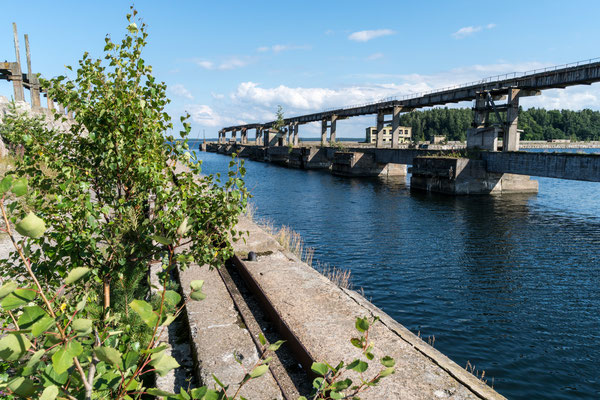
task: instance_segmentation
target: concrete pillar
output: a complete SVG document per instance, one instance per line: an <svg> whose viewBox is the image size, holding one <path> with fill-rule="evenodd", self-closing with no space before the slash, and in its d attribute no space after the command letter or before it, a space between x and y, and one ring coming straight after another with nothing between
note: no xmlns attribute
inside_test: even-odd
<svg viewBox="0 0 600 400"><path fill-rule="evenodd" d="M506 114L507 118L503 141L503 151L519 151L519 147L520 140L519 133L517 129L518 122L520 89L516 88L510 88L508 94L508 98L507 102L508 106Z"/></svg>
<svg viewBox="0 0 600 400"><path fill-rule="evenodd" d="M247 128L242 128L241 131L241 144L247 144Z"/></svg>
<svg viewBox="0 0 600 400"><path fill-rule="evenodd" d="M232 129L232 137L231 135L232 142L236 142L237 141L236 134L237 136L237 131L236 129Z"/></svg>
<svg viewBox="0 0 600 400"><path fill-rule="evenodd" d="M321 134L321 145L325 145L327 142L327 119L323 119L322 121Z"/></svg>
<svg viewBox="0 0 600 400"><path fill-rule="evenodd" d="M336 141L336 125L337 117L336 115L332 115L331 119L330 128L330 143L335 143Z"/></svg>
<svg viewBox="0 0 600 400"><path fill-rule="evenodd" d="M487 106L487 93L478 93L475 101L474 120L474 128L484 128L488 120L489 116L489 109Z"/></svg>
<svg viewBox="0 0 600 400"><path fill-rule="evenodd" d="M54 110L54 103L50 96L47 96L47 106L48 110Z"/></svg>
<svg viewBox="0 0 600 400"><path fill-rule="evenodd" d="M33 74L31 64L31 59L29 43L28 35L26 33L24 36L25 38L26 56L28 72L28 78L30 85L30 90L31 102L32 108L41 108L40 93L39 84L37 76Z"/></svg>
<svg viewBox="0 0 600 400"><path fill-rule="evenodd" d="M292 131L292 126L290 123L286 129L286 136L285 143L286 145L291 143L290 138Z"/></svg>
<svg viewBox="0 0 600 400"><path fill-rule="evenodd" d="M256 127L255 130L255 145L259 145L260 141L261 132L261 128L260 127Z"/></svg>
<svg viewBox="0 0 600 400"><path fill-rule="evenodd" d="M18 102L19 101L24 101L24 93L22 77L22 73L20 59L20 51L18 37L17 28L16 23L13 23L14 44L15 48L16 64L15 62L14 67L11 71L11 80L13 81L14 95L14 100Z"/></svg>
<svg viewBox="0 0 600 400"><path fill-rule="evenodd" d="M299 127L298 123L294 123L293 128L294 126L293 139L293 144L294 146L298 146L299 145L299 141L298 132Z"/></svg>
<svg viewBox="0 0 600 400"><path fill-rule="evenodd" d="M377 130L376 143L376 147L379 148L383 147L384 122L384 113L380 110L377 115Z"/></svg>
<svg viewBox="0 0 600 400"><path fill-rule="evenodd" d="M398 148L399 146L400 124L400 112L402 108L398 106L395 106L393 110L392 129L392 148Z"/></svg>

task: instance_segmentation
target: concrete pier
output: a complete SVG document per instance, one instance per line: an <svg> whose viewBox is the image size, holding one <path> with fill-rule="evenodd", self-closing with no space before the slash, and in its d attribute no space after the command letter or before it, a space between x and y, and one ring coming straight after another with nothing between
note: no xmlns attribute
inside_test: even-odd
<svg viewBox="0 0 600 400"><path fill-rule="evenodd" d="M514 193L538 193L538 182L527 176L504 173L487 172L485 161L462 158L436 157L419 157L414 159L410 186L412 190L420 190L455 195L468 195Z"/></svg>
<svg viewBox="0 0 600 400"><path fill-rule="evenodd" d="M332 173L336 175L354 177L378 177L401 176L406 176L407 172L407 165L386 163L388 164L377 163L374 154L358 152L335 152L332 166Z"/></svg>

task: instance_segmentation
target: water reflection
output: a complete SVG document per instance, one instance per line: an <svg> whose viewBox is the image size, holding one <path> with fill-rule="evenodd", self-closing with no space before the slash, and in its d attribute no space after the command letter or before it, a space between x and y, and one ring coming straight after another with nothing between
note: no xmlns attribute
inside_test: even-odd
<svg viewBox="0 0 600 400"><path fill-rule="evenodd" d="M277 225L290 225L303 236L308 245L315 247L315 260L352 270L353 281L374 303L410 329L425 336L436 335L436 347L463 366L469 361L494 379L495 388L510 399L549 398L599 398L600 384L595 366L600 362L600 299L598 288L600 284L600 184L593 183L540 179L540 194L531 196L511 195L467 197L453 197L409 191L406 178L354 179L336 177L322 171L301 171L248 161L246 183L252 189L259 216L270 219ZM225 171L228 157L202 152L205 172Z"/></svg>

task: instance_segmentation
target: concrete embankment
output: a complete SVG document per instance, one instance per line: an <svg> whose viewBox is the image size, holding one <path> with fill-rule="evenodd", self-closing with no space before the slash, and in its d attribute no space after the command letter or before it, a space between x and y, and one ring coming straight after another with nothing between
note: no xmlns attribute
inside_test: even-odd
<svg viewBox="0 0 600 400"><path fill-rule="evenodd" d="M503 399L503 397L438 351L434 349L354 291L341 289L295 256L281 247L274 238L248 219L242 217L236 229L250 232L246 240L234 244L238 263L242 263L250 278L265 296L286 327L300 342L312 359L336 364L341 360L348 362L360 355L360 351L350 344L350 339L356 335L354 324L356 317L378 316L382 319L373 326L369 336L374 345L375 359L364 374L367 379L374 376L379 368L377 360L386 355L394 357L398 363L396 373L384 379L380 385L361 393L362 399ZM185 292L189 291L189 281L204 278L207 296L205 301L192 303L186 308L190 325L194 356L198 361L198 372L203 383L213 385L212 373L227 383L240 381L245 371L234 359L233 352L243 355L242 363L247 369L258 357L258 351L245 325L240 322L240 317L218 272L204 267L196 266L180 273L180 282ZM242 396L254 399L266 399L283 398L281 390L273 376L268 374L242 389ZM244 260L250 250L258 254L257 261Z"/></svg>

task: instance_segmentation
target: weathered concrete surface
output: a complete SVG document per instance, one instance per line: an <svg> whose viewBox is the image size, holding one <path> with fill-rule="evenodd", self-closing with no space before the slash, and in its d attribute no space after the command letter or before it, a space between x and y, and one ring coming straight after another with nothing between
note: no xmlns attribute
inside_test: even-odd
<svg viewBox="0 0 600 400"><path fill-rule="evenodd" d="M362 177L376 177L399 176L406 176L407 172L407 166L400 164L381 164L376 162L373 154L358 152L335 152L331 172L336 175Z"/></svg>
<svg viewBox="0 0 600 400"><path fill-rule="evenodd" d="M252 250L260 254L256 262L245 262L252 276L258 283L278 312L315 359L335 363L343 360L347 362L360 355L358 350L348 342L355 334L354 322L356 317L379 315L383 321L375 324L369 336L375 347L376 360L388 354L397 360L397 372L384 380L380 386L369 389L360 395L362 399L428 399L502 399L504 398L439 352L425 343L356 293L340 289L316 271L287 252L283 251L273 238L247 219L241 218L237 229L250 231L245 243L241 241L235 244L236 251L243 255ZM365 377L371 377L376 373L378 361L373 361Z"/></svg>
<svg viewBox="0 0 600 400"><path fill-rule="evenodd" d="M217 270L211 270L206 266L195 265L179 273L180 284L186 296L190 294L190 281L198 279L205 280L203 291L208 295L204 301L190 301L186 307L186 311L190 326L192 340L193 356L199 362L198 369L200 382L212 388L215 384L213 374L223 383L232 385L228 393L233 394L237 388L235 384L243 378L245 374L244 368L250 369L259 358L259 354L253 341L243 324L231 298ZM283 399L281 392L269 370L265 375L259 379L251 381L242 388L241 395L250 399ZM243 368L234 360L234 352L243 358Z"/></svg>
<svg viewBox="0 0 600 400"><path fill-rule="evenodd" d="M456 195L515 193L538 193L538 182L529 178L529 176L522 176L509 174L486 172L485 161L462 158L438 157L424 157L414 159L411 181L411 190L419 190Z"/></svg>
<svg viewBox="0 0 600 400"><path fill-rule="evenodd" d="M487 164L487 170L491 172L503 172L515 174L576 180L600 182L600 155L596 154L562 153L540 153L518 152L496 152L494 153L483 153L482 156Z"/></svg>

